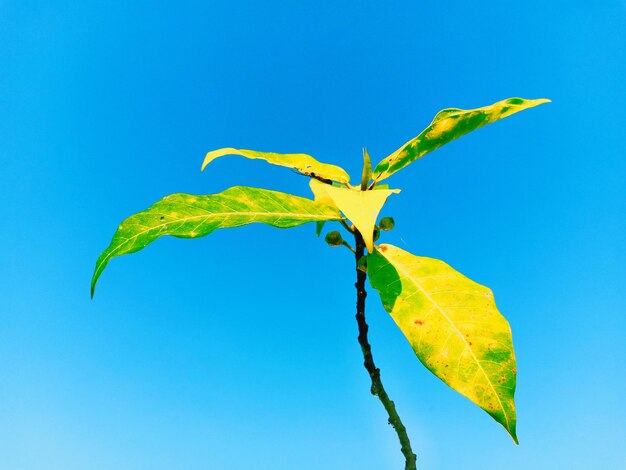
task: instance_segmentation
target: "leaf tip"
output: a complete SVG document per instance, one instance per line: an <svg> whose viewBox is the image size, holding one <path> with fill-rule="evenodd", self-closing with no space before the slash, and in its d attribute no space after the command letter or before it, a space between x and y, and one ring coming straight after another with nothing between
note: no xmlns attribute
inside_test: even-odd
<svg viewBox="0 0 626 470"><path fill-rule="evenodd" d="M490 413L493 418L503 426L506 431L513 441L515 445L519 445L519 442L516 430L516 425L517 425L515 413L513 410L513 415L507 419L505 415L504 421L499 419L494 415Z"/></svg>
<svg viewBox="0 0 626 470"><path fill-rule="evenodd" d="M201 171L204 171L205 167L211 162L217 158L225 155L232 154L241 155L240 151L236 149L232 148L221 148L216 150L210 151L206 154L203 162L201 167Z"/></svg>
<svg viewBox="0 0 626 470"><path fill-rule="evenodd" d="M95 270L91 280L90 291L90 298L93 299L94 297L97 282L100 275L102 271L98 269L98 265Z"/></svg>
<svg viewBox="0 0 626 470"><path fill-rule="evenodd" d="M103 256L107 252L103 252L105 253L101 254L96 263L96 267L93 274L91 281L90 290L90 298L93 299L95 292L97 282L107 263L101 264L100 262Z"/></svg>
<svg viewBox="0 0 626 470"><path fill-rule="evenodd" d="M203 171L210 162L211 160L211 152L208 152L205 156L205 157L201 166L201 171Z"/></svg>

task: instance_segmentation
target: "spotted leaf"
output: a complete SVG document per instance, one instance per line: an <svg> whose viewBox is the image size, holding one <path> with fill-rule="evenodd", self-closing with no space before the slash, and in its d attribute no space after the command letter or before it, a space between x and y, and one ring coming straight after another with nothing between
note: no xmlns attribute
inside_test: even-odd
<svg viewBox="0 0 626 470"><path fill-rule="evenodd" d="M510 98L485 107L469 110L465 110L454 108L444 109L437 114L429 126L416 137L406 143L379 163L374 170L374 181L381 181L428 153L433 151L455 139L484 126L518 112L551 101L546 99L529 100L520 98Z"/></svg>
<svg viewBox="0 0 626 470"><path fill-rule="evenodd" d="M224 148L208 152L202 164L202 171L211 162L217 158L227 155L237 155L252 159L260 159L275 165L291 168L305 175L311 176L315 176L345 184L349 183L349 176L347 172L338 166L319 162L312 156L305 154L284 154L269 152L262 152L250 150L229 148Z"/></svg>
<svg viewBox="0 0 626 470"><path fill-rule="evenodd" d="M466 397L486 411L505 428L517 444L514 394L516 383L516 364L509 324L497 309L491 290L467 278L442 261L430 258L416 256L392 245L382 244L368 258L368 270L371 284L379 293L384 307L404 334L418 358L429 370L452 388Z"/></svg>
<svg viewBox="0 0 626 470"><path fill-rule="evenodd" d="M337 220L341 218L339 212L334 206L279 192L249 187L237 186L218 194L208 195L173 194L162 199L146 210L133 215L122 222L114 235L110 245L98 258L91 286L92 297L99 276L113 257L136 252L140 250L161 236L168 235L180 238L194 238L204 236L219 228L230 228L258 222L281 228L293 227L307 222Z"/></svg>

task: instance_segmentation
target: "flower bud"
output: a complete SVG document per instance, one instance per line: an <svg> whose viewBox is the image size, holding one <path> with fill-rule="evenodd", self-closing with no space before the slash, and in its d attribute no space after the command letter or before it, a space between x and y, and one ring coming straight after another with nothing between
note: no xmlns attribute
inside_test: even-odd
<svg viewBox="0 0 626 470"><path fill-rule="evenodd" d="M395 225L394 219L391 217L383 217L380 221L379 226L381 231L388 231L393 229Z"/></svg>
<svg viewBox="0 0 626 470"><path fill-rule="evenodd" d="M343 244L343 240L341 234L337 231L331 231L333 232L328 232L325 237L325 240L327 244L334 247L336 246L340 246Z"/></svg>

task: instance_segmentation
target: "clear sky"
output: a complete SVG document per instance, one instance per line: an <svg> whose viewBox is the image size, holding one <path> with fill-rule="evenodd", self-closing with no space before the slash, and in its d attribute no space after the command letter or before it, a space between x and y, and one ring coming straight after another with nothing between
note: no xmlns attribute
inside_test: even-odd
<svg viewBox="0 0 626 470"><path fill-rule="evenodd" d="M397 228L383 239L416 254L440 258L494 291L499 308L511 323L518 362L518 447L489 416L431 375L421 364L372 291L368 299L370 337L384 381L411 435L421 470L626 469L625 451L626 175L626 3L622 0L439 2L290 1L127 2L0 0L0 246L0 468L8 470L314 469L371 470L404 468L397 440L378 401L371 396L356 336L353 259L345 249L331 249L314 236L314 224L284 231L261 225L221 231L199 240L160 239L142 252L114 260L103 274L94 301L89 300L89 283L95 262L121 220L171 192L212 193L240 184L310 195L306 179L285 169L235 157L214 162L203 174L198 170L206 151L225 146L282 152L305 152L344 167L356 178L364 145L377 162L425 127L437 111L446 107L475 108L512 96L553 99L553 103L528 110L457 140L388 179L403 192L392 197L383 215L394 215Z"/></svg>

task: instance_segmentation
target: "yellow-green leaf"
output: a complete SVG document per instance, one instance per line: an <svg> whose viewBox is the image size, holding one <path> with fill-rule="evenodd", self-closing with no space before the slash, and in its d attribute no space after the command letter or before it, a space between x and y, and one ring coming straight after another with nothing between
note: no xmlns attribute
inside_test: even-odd
<svg viewBox="0 0 626 470"><path fill-rule="evenodd" d="M389 196L395 193L399 193L400 189L381 189L374 191L364 191L325 184L315 180L311 180L310 185L312 190L316 197L316 200L323 201L332 200L336 207L351 221L361 234L365 242L368 251L373 251L374 241L374 230L377 218L381 209Z"/></svg>
<svg viewBox="0 0 626 470"><path fill-rule="evenodd" d="M430 258L416 256L392 245L382 244L368 258L368 271L372 286L378 290L384 307L390 314L407 339L421 362L434 374L455 390L471 400L487 412L508 431L516 443L516 416L514 400L516 381L516 364L510 327L505 318L498 311L491 290L467 278L442 261Z"/></svg>
<svg viewBox="0 0 626 470"><path fill-rule="evenodd" d="M275 165L291 168L305 175L313 177L318 177L347 184L350 178L347 172L338 166L319 162L312 156L305 154L284 154L269 152L262 152L243 149L224 148L208 152L202 165L202 171L211 162L219 157L227 155L237 155L252 159L260 159Z"/></svg>
<svg viewBox="0 0 626 470"><path fill-rule="evenodd" d="M289 228L309 222L318 221L340 220L341 216L335 206L280 192L241 186L235 186L219 194L207 195L194 195L179 193L167 196L146 210L131 216L120 224L109 246L98 258L91 286L92 297L99 276L112 258L121 255L137 252L161 236L168 235L180 238L195 238L204 236L219 228L230 228L258 222L281 228Z"/></svg>
<svg viewBox="0 0 626 470"><path fill-rule="evenodd" d="M520 98L510 98L481 108L466 110L454 108L444 109L437 114L429 126L416 137L406 143L379 163L374 170L374 181L381 181L428 153L474 130L518 112L551 101L546 99L529 100Z"/></svg>

